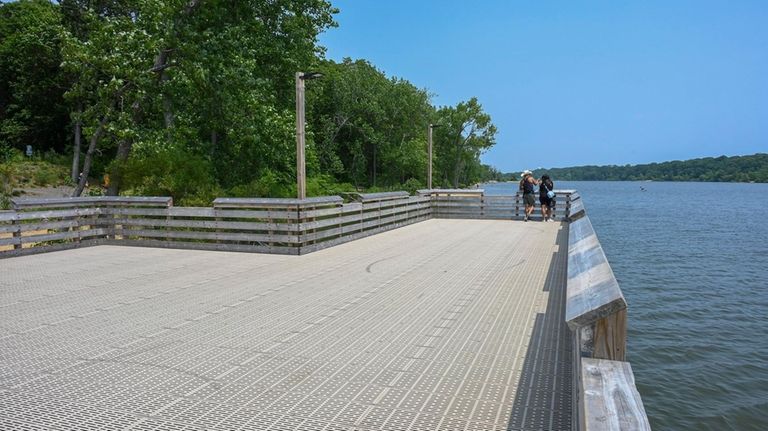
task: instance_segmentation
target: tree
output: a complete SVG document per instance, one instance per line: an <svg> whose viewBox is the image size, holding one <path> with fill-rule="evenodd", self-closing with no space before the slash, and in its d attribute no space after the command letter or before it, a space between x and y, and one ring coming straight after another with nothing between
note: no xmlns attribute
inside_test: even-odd
<svg viewBox="0 0 768 431"><path fill-rule="evenodd" d="M60 68L61 61L60 48L63 27L57 5L43 0L24 0L0 5L0 143L23 150L26 145L33 145L37 151L55 150L61 152L64 148L68 110L63 97L66 87L65 77Z"/></svg>
<svg viewBox="0 0 768 431"><path fill-rule="evenodd" d="M467 183L480 178L470 175L470 171L480 165L479 156L495 144L496 127L492 124L490 116L484 112L477 99L473 97L469 101L460 103L454 107L444 107L438 110L436 123L442 126L435 129L435 140L436 158L439 174L443 177L444 182L451 181L453 187L458 187L463 182Z"/></svg>
<svg viewBox="0 0 768 431"><path fill-rule="evenodd" d="M409 179L424 179L426 171L426 126L434 111L426 91L418 89L406 80L388 77L366 61L346 59L339 63L331 61L322 62L319 68L325 76L308 88L309 119L314 138L313 147L318 159L317 172L333 175L339 180L352 182L357 187L370 186L377 187L403 183Z"/></svg>

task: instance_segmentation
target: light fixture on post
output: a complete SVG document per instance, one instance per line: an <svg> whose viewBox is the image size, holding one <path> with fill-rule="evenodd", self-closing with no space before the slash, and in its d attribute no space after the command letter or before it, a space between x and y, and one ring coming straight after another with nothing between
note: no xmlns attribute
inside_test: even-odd
<svg viewBox="0 0 768 431"><path fill-rule="evenodd" d="M296 132L297 154L297 195L298 199L302 199L306 198L306 178L305 155L305 90L304 81L319 78L323 76L320 72L296 72L295 78L296 88Z"/></svg>

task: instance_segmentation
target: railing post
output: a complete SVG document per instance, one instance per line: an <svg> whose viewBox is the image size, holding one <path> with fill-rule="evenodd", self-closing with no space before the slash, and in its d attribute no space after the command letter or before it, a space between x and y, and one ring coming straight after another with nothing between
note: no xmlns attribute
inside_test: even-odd
<svg viewBox="0 0 768 431"><path fill-rule="evenodd" d="M627 312L625 308L599 320L595 323L593 337L594 347L593 358L616 360L617 361L625 361L627 336Z"/></svg>
<svg viewBox="0 0 768 431"><path fill-rule="evenodd" d="M13 242L13 246L14 250L20 249L22 248L21 235L21 226L18 220L14 219L10 222L14 227L14 229L12 235L12 237L17 240Z"/></svg>

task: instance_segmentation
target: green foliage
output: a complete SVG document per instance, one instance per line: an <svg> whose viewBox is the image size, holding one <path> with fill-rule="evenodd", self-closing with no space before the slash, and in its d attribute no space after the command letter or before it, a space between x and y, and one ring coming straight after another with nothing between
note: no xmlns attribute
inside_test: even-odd
<svg viewBox="0 0 768 431"><path fill-rule="evenodd" d="M434 129L435 141L435 146L437 153L436 173L440 176L443 184L449 184L453 187L466 186L481 180L480 155L495 144L496 127L492 124L490 116L484 112L478 100L473 97L469 101L460 103L455 107L443 107L438 112L438 127Z"/></svg>
<svg viewBox="0 0 768 431"><path fill-rule="evenodd" d="M112 0L62 0L58 2L24 0L0 5L0 78L0 160L17 157L7 149L32 144L43 159L58 167L55 173L44 168L30 173L28 183L55 183L71 162L70 144L75 124L82 124L82 153L88 153L88 178L100 178L106 172L123 193L173 196L177 204L208 205L216 195L293 197L296 192L294 72L319 69L325 77L307 83L307 190L309 195L337 194L357 190L417 189L427 183L427 124L446 124L435 138L435 173L445 183L473 183L489 176L478 156L494 143L495 127L475 99L436 111L427 92L404 79L389 77L367 61L346 59L339 63L323 59L323 48L316 44L319 33L336 25L332 17L338 11L326 0L288 0L245 2L188 0L152 1Z"/></svg>
<svg viewBox="0 0 768 431"><path fill-rule="evenodd" d="M14 161L19 161L23 159L23 154L22 152L4 144L0 144L0 164L7 163Z"/></svg>
<svg viewBox="0 0 768 431"><path fill-rule="evenodd" d="M263 197L291 197L295 195L295 189L291 189L287 184L289 179L283 177L276 172L266 168L261 174L259 178L252 180L251 183L238 185L230 189L228 196L239 197L252 197L256 196Z"/></svg>
<svg viewBox="0 0 768 431"><path fill-rule="evenodd" d="M24 149L26 145L33 145L36 150L56 149L60 151L64 149L68 119L68 110L63 97L67 84L67 79L60 69L63 27L57 5L44 0L23 0L0 5L0 141L13 148Z"/></svg>
<svg viewBox="0 0 768 431"><path fill-rule="evenodd" d="M136 156L128 162L124 175L124 180L127 194L136 195L163 196L171 196L177 205L198 205L209 206L215 197L222 195L221 190L215 186L211 163L203 157L189 153L179 148L171 147L154 151L150 150Z"/></svg>
<svg viewBox="0 0 768 431"><path fill-rule="evenodd" d="M646 180L661 181L699 181L722 182L768 182L768 154L759 153L754 155L728 157L724 156L695 159L683 161L673 161L638 165L612 166L582 166L566 168L555 168L535 171L536 176L546 173L561 180L607 181L642 181ZM504 175L509 178L520 177L517 173Z"/></svg>
<svg viewBox="0 0 768 431"><path fill-rule="evenodd" d="M411 195L415 195L418 190L425 188L425 184L418 180L419 179L411 178L404 183L403 182L402 188L404 191L408 191Z"/></svg>
<svg viewBox="0 0 768 431"><path fill-rule="evenodd" d="M412 177L424 177L426 170L426 127L434 111L426 91L418 89L405 80L388 77L366 61L346 59L340 63L329 61L322 62L318 69L324 74L323 79L307 83L308 101L308 118L314 138L313 149L319 162L316 169L323 173L334 175L337 180L352 183L357 187L372 187L383 185L399 184Z"/></svg>
<svg viewBox="0 0 768 431"><path fill-rule="evenodd" d="M8 163L0 163L0 209L9 209L11 204L10 199L17 181L16 178L17 172L14 164Z"/></svg>
<svg viewBox="0 0 768 431"><path fill-rule="evenodd" d="M345 193L356 191L356 189L351 183L343 183L337 182L331 175L318 175L307 179L307 196L324 196L341 195ZM292 192L291 197L295 196L295 185L291 190Z"/></svg>

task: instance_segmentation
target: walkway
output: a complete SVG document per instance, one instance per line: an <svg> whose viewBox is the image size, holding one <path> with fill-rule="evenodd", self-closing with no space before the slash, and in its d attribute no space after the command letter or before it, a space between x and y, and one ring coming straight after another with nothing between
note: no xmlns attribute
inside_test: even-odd
<svg viewBox="0 0 768 431"><path fill-rule="evenodd" d="M0 260L0 430L26 429L253 430L412 430L571 429L571 347L563 320L567 227L558 223L434 219L303 256L288 256L104 246Z"/></svg>

